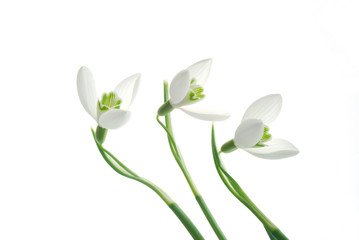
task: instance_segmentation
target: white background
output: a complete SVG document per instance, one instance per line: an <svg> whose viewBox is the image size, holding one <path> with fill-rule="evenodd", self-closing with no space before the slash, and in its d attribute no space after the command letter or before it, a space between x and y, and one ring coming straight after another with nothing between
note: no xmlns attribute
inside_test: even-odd
<svg viewBox="0 0 359 240"><path fill-rule="evenodd" d="M155 120L156 112L162 101L162 81L166 78L170 81L177 72L204 58L213 58L212 70L205 89L206 97L202 104L223 107L233 115L229 120L215 124L218 146L231 138L245 110L255 100L270 93L280 93L283 97L282 113L270 129L273 136L287 139L298 147L300 154L292 158L274 161L256 158L240 150L222 157L228 170L265 214L291 239L359 239L359 177L358 151L359 92L356 84L359 76L359 2L354 0L252 1L91 1L0 1L0 97L2 109L0 121L0 239L87 239L191 239L183 226L157 195L143 185L118 175L104 162L96 148L89 129L97 125L81 106L76 92L76 75L79 68L84 65L90 68L94 74L99 94L111 90L121 79L138 72L142 72L142 81L130 123L122 128L109 132L105 146L137 173L158 184L176 201L195 223L206 239L217 239L195 201L169 150L164 133ZM211 155L210 140L211 123L194 119L176 110L173 114L174 132L189 170L209 207L228 239L269 239L259 221L239 202L227 190L216 173Z"/></svg>

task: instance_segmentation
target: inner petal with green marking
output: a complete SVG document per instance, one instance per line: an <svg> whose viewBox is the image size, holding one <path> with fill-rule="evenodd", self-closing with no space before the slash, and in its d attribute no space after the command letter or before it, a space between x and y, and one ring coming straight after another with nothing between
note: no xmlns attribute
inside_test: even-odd
<svg viewBox="0 0 359 240"><path fill-rule="evenodd" d="M269 132L269 128L268 126L264 126L264 132L262 137L259 142L254 146L258 147L262 147L267 146L264 143L270 140L272 136Z"/></svg>
<svg viewBox="0 0 359 240"><path fill-rule="evenodd" d="M190 85L189 98L190 101L197 101L204 98L206 96L203 93L204 90L203 90L202 86L196 84L196 83L195 79L192 79Z"/></svg>
<svg viewBox="0 0 359 240"><path fill-rule="evenodd" d="M117 95L116 93L112 92L111 92L107 94L105 92L103 95L101 101L98 101L98 107L101 112L104 112L109 110L110 109L120 109L120 105L122 101Z"/></svg>

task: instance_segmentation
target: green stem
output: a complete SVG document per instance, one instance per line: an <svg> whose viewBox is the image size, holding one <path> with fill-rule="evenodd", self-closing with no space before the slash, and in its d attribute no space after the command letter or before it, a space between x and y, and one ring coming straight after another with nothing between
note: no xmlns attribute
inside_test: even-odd
<svg viewBox="0 0 359 240"><path fill-rule="evenodd" d="M127 172L131 175L137 177L138 177L138 175L132 171L121 162L111 153L106 149L101 146L101 147L105 153L111 157L111 158L115 160L117 164L121 167Z"/></svg>
<svg viewBox="0 0 359 240"><path fill-rule="evenodd" d="M100 144L98 142L95 135L94 131L92 130L95 142L101 154L104 159L110 166L114 170L121 175L139 182L145 185L154 191L168 206L175 214L182 223L193 238L195 240L204 240L204 238L193 223L189 218L175 202L160 188L150 181L146 179L139 176L127 167L118 159L111 153L107 150Z"/></svg>
<svg viewBox="0 0 359 240"><path fill-rule="evenodd" d="M205 215L212 228L219 239L227 239L221 230L219 226L215 220L206 203L202 197L202 196L198 195L200 196L196 196L196 199L202 211Z"/></svg>
<svg viewBox="0 0 359 240"><path fill-rule="evenodd" d="M171 117L169 113L165 117L165 125L159 120L159 116L156 118L158 122L163 128L166 131L171 151L176 161L185 177L188 184L200 207L206 218L210 224L215 233L220 240L225 240L227 239L221 230L210 211L207 205L202 197L199 192L192 178L187 169L182 156L174 138L172 128ZM168 102L169 98L168 93L168 84L165 80L164 85L164 103Z"/></svg>
<svg viewBox="0 0 359 240"><path fill-rule="evenodd" d="M195 239L204 240L203 236L200 233L195 226L188 217L176 203L173 203L168 205L172 211L173 211L183 224L190 233L194 240Z"/></svg>
<svg viewBox="0 0 359 240"><path fill-rule="evenodd" d="M259 209L252 201L243 190L239 185L231 176L226 170L220 158L216 145L215 138L214 127L212 124L212 151L215 164L218 173L223 182L231 193L249 209L262 223L271 239L282 240L289 240L270 219L261 211Z"/></svg>

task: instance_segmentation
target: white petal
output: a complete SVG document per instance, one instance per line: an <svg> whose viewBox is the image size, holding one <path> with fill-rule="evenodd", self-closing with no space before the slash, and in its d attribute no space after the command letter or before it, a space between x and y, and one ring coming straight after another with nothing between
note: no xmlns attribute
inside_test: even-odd
<svg viewBox="0 0 359 240"><path fill-rule="evenodd" d="M127 78L122 81L116 86L114 90L122 100L121 105L121 109L125 110L129 109L129 108L133 101L136 96L140 82L141 74L137 73Z"/></svg>
<svg viewBox="0 0 359 240"><path fill-rule="evenodd" d="M234 140L236 146L242 148L246 148L251 147L258 143L262 137L264 132L264 125L262 121L258 119L249 119L244 121L240 124L236 130Z"/></svg>
<svg viewBox="0 0 359 240"><path fill-rule="evenodd" d="M180 109L187 114L193 117L201 120L212 121L222 121L227 119L231 116L230 115L228 112L218 109L211 108L195 107L181 107Z"/></svg>
<svg viewBox="0 0 359 240"><path fill-rule="evenodd" d="M201 85L199 86L204 86L208 78L210 72L212 61L212 59L207 59L200 61L188 67L187 70L189 71L191 80L194 78L196 80L196 84Z"/></svg>
<svg viewBox="0 0 359 240"><path fill-rule="evenodd" d="M269 141L264 143L267 146L261 147L259 147L245 148L246 151L257 157L267 159L278 159L290 157L295 155L299 153L299 151L294 145L287 141L283 139L273 139Z"/></svg>
<svg viewBox="0 0 359 240"><path fill-rule="evenodd" d="M172 81L170 85L170 100L173 105L177 104L183 100L186 96L189 90L190 86L190 80L189 71L187 70L183 70L177 74Z"/></svg>
<svg viewBox="0 0 359 240"><path fill-rule="evenodd" d="M131 113L132 112L119 109L110 109L99 116L99 125L104 128L111 129L116 129L122 126L127 123L130 118Z"/></svg>
<svg viewBox="0 0 359 240"><path fill-rule="evenodd" d="M96 91L95 82L93 76L91 72L88 68L83 66L79 70L77 76L77 89L78 93L81 103L87 112L97 121L97 100L98 102Z"/></svg>
<svg viewBox="0 0 359 240"><path fill-rule="evenodd" d="M280 94L272 94L261 98L257 100L249 106L243 117L242 121L249 119L258 119L262 120L264 124L268 126L268 125L276 119L280 112L282 104L282 98Z"/></svg>

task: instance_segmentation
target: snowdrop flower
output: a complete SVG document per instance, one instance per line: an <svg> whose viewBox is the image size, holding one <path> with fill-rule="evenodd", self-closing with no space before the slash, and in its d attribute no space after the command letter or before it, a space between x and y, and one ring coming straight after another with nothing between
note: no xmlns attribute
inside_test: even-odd
<svg viewBox="0 0 359 240"><path fill-rule="evenodd" d="M222 146L221 151L222 152L228 153L240 148L250 153L255 156L266 159L279 159L289 157L296 155L299 151L294 145L287 141L282 139L272 139L272 137L269 133L269 124L273 122L276 119L280 112L282 104L282 97L278 94L273 94L261 98L251 104L245 113L242 120L235 133L234 139L229 141Z"/></svg>
<svg viewBox="0 0 359 240"><path fill-rule="evenodd" d="M176 108L180 109L186 113L191 116L202 120L215 121L219 121L227 119L230 114L224 111L211 108L195 107L184 107L190 105L191 105L200 101L204 99L205 96L203 87L208 78L211 66L212 59L205 59L194 64L190 66L186 69L181 71L175 76L170 85L169 94L170 92L170 99L158 109L158 116L163 116L169 113Z"/></svg>
<svg viewBox="0 0 359 240"><path fill-rule="evenodd" d="M90 70L86 67L81 67L78 72L77 77L77 88L79 97L82 104L85 109L97 122L100 128L100 130L105 131L108 129L116 129L124 125L129 120L131 113L129 109L136 95L138 89L140 78L140 74L135 74L125 79L116 86L113 91L103 94L101 100L98 100L97 97L94 78Z"/></svg>

